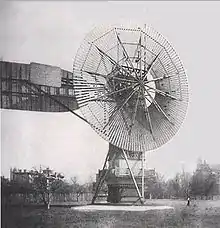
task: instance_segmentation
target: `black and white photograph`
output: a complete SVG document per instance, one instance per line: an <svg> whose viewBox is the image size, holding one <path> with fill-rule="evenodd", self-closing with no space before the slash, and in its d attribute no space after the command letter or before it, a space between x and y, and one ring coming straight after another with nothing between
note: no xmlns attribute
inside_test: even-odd
<svg viewBox="0 0 220 228"><path fill-rule="evenodd" d="M147 228L220 228L220 165L219 140L220 117L219 94L220 77L219 73L220 33L219 25L220 17L220 2L215 1L47 1L0 1L0 62L1 190L1 228L8 228Z"/></svg>

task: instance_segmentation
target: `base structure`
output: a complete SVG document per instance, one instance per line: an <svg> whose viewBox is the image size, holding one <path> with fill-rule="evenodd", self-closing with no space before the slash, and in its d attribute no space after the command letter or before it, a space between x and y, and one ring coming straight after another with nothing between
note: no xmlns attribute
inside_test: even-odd
<svg viewBox="0 0 220 228"><path fill-rule="evenodd" d="M145 191L146 185L145 183L147 178L145 175L146 170L144 169L145 163L145 158L144 153L127 151L118 148L110 144L109 149L102 168L99 172L96 179L95 190L94 196L92 200L93 205L99 196L99 192L106 193L101 195L107 198L107 202L112 203L120 203L123 197L128 197L133 200L134 203L138 203L144 204L145 198Z"/></svg>

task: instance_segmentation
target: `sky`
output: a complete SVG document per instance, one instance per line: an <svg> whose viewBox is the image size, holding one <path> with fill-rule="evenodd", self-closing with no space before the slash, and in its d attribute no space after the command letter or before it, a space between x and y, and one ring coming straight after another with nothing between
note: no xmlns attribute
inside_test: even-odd
<svg viewBox="0 0 220 228"><path fill-rule="evenodd" d="M220 163L219 142L220 115L219 102L219 92L220 76L218 71L220 47L219 43L220 37L219 23L220 17L220 2L192 2L188 1L182 2L147 2L74 2L52 1L44 2L0 1L0 57L5 60L25 63L36 62L57 66L71 71L74 57L85 35L96 26L106 24L131 26L136 24L143 27L145 23L151 26L166 37L176 50L181 59L186 70L189 82L190 101L187 115L185 121L177 135L165 145L155 150L146 153L147 167L154 168L166 178L172 177L183 168L187 171L194 171L198 158L206 159L208 163L215 164ZM31 169L32 167L47 166L64 173L67 177L77 176L81 182L94 178L95 174L102 165L108 149L108 143L101 138L86 124L76 117L69 113L44 113L10 110L1 110L1 175L8 176L10 167Z"/></svg>

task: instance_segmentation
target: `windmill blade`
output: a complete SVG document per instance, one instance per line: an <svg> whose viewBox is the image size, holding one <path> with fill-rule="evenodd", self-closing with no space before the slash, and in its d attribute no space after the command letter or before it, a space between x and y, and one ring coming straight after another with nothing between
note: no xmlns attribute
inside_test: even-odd
<svg viewBox="0 0 220 228"><path fill-rule="evenodd" d="M175 100L179 100L182 101L180 99L173 96L166 92L164 92L158 89L152 87L146 84L144 85L150 89L150 90L154 90L154 91L163 96L171 98Z"/></svg>
<svg viewBox="0 0 220 228"><path fill-rule="evenodd" d="M148 72L152 69L153 65L158 58L160 53L158 53L150 64L149 64L145 73L143 76L143 81L146 79Z"/></svg>
<svg viewBox="0 0 220 228"><path fill-rule="evenodd" d="M135 92L136 91L132 91L129 95L123 102L120 106L116 108L112 114L110 115L109 120L103 128L104 130L107 125L108 127L108 125L115 115L118 114L118 113L125 105L129 100L130 98L131 100L131 98Z"/></svg>
<svg viewBox="0 0 220 228"><path fill-rule="evenodd" d="M129 75L135 79L136 81L136 78L134 77L127 71L123 68L112 58L98 47L95 45L94 45L97 49L99 52L101 56L103 56L113 64L113 66L117 66L119 68L123 71L125 71L125 73Z"/></svg>
<svg viewBox="0 0 220 228"><path fill-rule="evenodd" d="M129 136L131 133L132 127L133 127L136 116L138 106L139 100L140 91L138 91L137 99L136 102L134 112L132 117L132 121L129 129Z"/></svg>
<svg viewBox="0 0 220 228"><path fill-rule="evenodd" d="M129 151L152 150L161 146L172 138L179 129L184 120L186 113L188 101L188 87L187 78L180 60L173 48L167 40L157 32L148 26L144 31L138 28L123 28L109 27L103 30L97 28L88 34L77 53L74 63L74 74L73 87L76 91L76 99L81 104L80 109L84 118L88 121L94 130L111 144Z"/></svg>
<svg viewBox="0 0 220 228"><path fill-rule="evenodd" d="M138 79L138 76L136 71L128 54L119 36L117 32L116 31L116 35L119 42L123 50L124 56L125 54L127 61L128 59L129 64L133 70L136 76L136 79Z"/></svg>

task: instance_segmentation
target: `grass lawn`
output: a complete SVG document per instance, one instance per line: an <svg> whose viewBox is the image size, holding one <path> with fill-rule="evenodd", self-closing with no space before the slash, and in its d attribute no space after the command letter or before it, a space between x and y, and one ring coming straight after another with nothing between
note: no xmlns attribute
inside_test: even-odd
<svg viewBox="0 0 220 228"><path fill-rule="evenodd" d="M152 200L147 202L147 204L173 206L175 210L152 210L143 212L123 211L88 211L90 212L82 211L76 211L70 208L58 207L53 207L49 210L38 208L11 208L2 213L2 228L62 228L85 227L115 228L128 227L146 227L153 228L160 227L169 228L173 227L188 228L194 227L199 228L220 228L220 201L195 201L191 203L190 207L187 207L185 201L175 200Z"/></svg>

